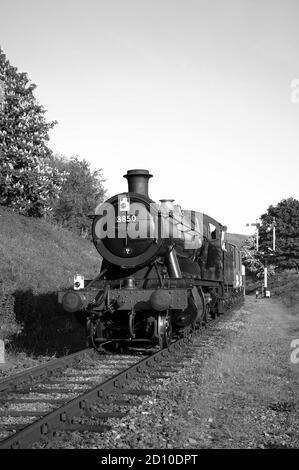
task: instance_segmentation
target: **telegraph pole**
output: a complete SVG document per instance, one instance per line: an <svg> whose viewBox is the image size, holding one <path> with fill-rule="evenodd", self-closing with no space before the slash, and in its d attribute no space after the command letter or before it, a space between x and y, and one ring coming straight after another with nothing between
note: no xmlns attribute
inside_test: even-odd
<svg viewBox="0 0 299 470"><path fill-rule="evenodd" d="M272 249L274 254L276 247L276 222L275 217L273 217L273 221L270 227L270 231L272 227L273 233L273 240L272 238L273 247ZM267 254L265 257L265 261L264 284L264 292L265 298L267 295Z"/></svg>
<svg viewBox="0 0 299 470"><path fill-rule="evenodd" d="M258 253L259 249L259 231L260 223L258 222L254 223L247 223L246 225L247 227L252 226L256 227L256 250ZM258 289L256 292L256 298L258 298Z"/></svg>
<svg viewBox="0 0 299 470"><path fill-rule="evenodd" d="M273 221L272 225L273 229L273 251L275 251L276 247L276 222L275 217L273 217Z"/></svg>
<svg viewBox="0 0 299 470"><path fill-rule="evenodd" d="M264 297L266 297L270 296L270 292L267 289L268 285L267 284L268 258L268 256L269 255L265 254L264 274ZM273 219L272 224L268 227L267 232L271 231L272 228L273 237L272 240L272 247L273 255L276 248L276 221L274 216ZM271 252L271 248L267 248L270 250Z"/></svg>

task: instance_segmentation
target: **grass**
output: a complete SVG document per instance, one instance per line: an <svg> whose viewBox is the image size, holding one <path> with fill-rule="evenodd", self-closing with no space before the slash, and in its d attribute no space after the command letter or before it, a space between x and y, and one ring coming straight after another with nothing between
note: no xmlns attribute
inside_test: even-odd
<svg viewBox="0 0 299 470"><path fill-rule="evenodd" d="M269 287L272 296L280 298L284 305L294 311L294 313L299 313L298 304L299 306L299 276L295 269L291 269L289 270L285 270L284 272L276 274L273 278L270 278L269 283Z"/></svg>
<svg viewBox="0 0 299 470"><path fill-rule="evenodd" d="M78 237L71 232L53 225L42 219L30 218L18 215L0 206L0 254L1 260L0 283L4 289L11 291L31 289L36 293L56 290L58 286L67 286L73 283L73 274L77 271L90 277L99 269L101 260L92 244L88 241Z"/></svg>
<svg viewBox="0 0 299 470"><path fill-rule="evenodd" d="M58 353L73 347L79 337L84 341L84 331L78 332L77 322L70 315L63 312L57 303L57 292L61 289L72 285L74 274L79 273L90 279L100 270L101 259L91 242L81 238L69 231L50 224L47 220L24 217L0 206L0 257L1 261L0 278L0 334L8 336L7 323L11 324L13 315L18 326L22 325L22 332L11 342L11 347L32 353L41 354L49 354Z"/></svg>

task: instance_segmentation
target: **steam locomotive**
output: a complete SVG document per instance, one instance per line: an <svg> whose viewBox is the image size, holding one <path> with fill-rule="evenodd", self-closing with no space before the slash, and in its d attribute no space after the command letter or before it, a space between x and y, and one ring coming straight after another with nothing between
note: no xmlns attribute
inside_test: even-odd
<svg viewBox="0 0 299 470"><path fill-rule="evenodd" d="M205 322L211 317L223 313L232 302L244 295L244 282L240 250L226 240L226 227L207 215L199 212L183 210L170 199L164 199L157 203L150 199L148 192L148 183L152 175L146 170L127 170L128 191L115 195L97 207L93 216L92 232L93 242L102 259L101 272L92 281L76 275L73 288L59 293L59 301L66 312L77 312L86 319L87 327L88 344L100 349L104 343L111 341L120 342L146 341L163 348L169 345L173 337L181 335L188 329L192 329Z"/></svg>

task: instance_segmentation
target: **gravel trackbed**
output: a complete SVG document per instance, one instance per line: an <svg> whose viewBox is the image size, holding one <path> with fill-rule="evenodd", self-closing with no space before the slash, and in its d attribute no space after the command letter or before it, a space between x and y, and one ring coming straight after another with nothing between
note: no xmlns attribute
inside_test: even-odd
<svg viewBox="0 0 299 470"><path fill-rule="evenodd" d="M151 394L135 401L128 409L128 415L121 419L109 419L107 423L113 428L104 434L90 433L58 433L53 441L41 444L37 447L60 448L135 449L140 448L155 449L248 448L299 448L299 365L291 362L291 342L299 337L299 309L287 309L274 299L258 299L247 297L243 306L236 312L204 332L200 339L203 348L194 348L193 357L185 360L179 371L175 373L147 384Z"/></svg>

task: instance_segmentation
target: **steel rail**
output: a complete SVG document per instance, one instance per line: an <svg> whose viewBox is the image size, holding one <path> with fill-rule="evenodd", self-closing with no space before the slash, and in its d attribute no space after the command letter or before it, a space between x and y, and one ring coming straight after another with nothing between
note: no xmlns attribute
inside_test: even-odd
<svg viewBox="0 0 299 470"><path fill-rule="evenodd" d="M71 354L54 359L42 364L18 373L0 380L0 392L3 392L7 390L12 389L16 387L42 377L51 376L53 373L64 369L81 356L95 350L92 348L87 348Z"/></svg>

